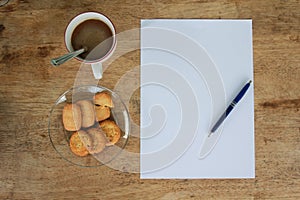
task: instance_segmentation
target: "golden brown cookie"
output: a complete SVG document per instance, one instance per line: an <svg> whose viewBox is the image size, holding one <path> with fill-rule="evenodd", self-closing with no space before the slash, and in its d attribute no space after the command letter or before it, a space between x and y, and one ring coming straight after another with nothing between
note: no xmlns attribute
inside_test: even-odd
<svg viewBox="0 0 300 200"><path fill-rule="evenodd" d="M88 151L84 144L82 139L81 138L81 137L85 137L86 133L82 130L74 133L73 133L70 139L70 148L71 150L75 155L83 157L84 156L88 155ZM84 136L79 136L82 135Z"/></svg>
<svg viewBox="0 0 300 200"><path fill-rule="evenodd" d="M95 94L94 99L94 104L104 106L110 107L110 108L114 107L112 99L110 93L108 91L105 91Z"/></svg>
<svg viewBox="0 0 300 200"><path fill-rule="evenodd" d="M85 100L81 100L77 102L76 101L77 106L78 104L81 110L82 122L81 126L85 128L89 127L93 125L94 125L95 121L95 117L94 106L91 101Z"/></svg>
<svg viewBox="0 0 300 200"><path fill-rule="evenodd" d="M71 104L69 103L64 106L62 117L63 119L64 128L69 131L76 131L80 129L81 127L82 120L80 107L79 106L75 104Z"/></svg>
<svg viewBox="0 0 300 200"><path fill-rule="evenodd" d="M101 105L99 106L95 106L96 120L98 121L102 121L110 117L110 108L106 106L101 106Z"/></svg>
<svg viewBox="0 0 300 200"><path fill-rule="evenodd" d="M107 142L108 142L103 132L100 128L91 128L87 130L87 131L92 140L92 144L89 148L88 146L87 148L89 152L89 153L93 154L100 153L105 147Z"/></svg>
<svg viewBox="0 0 300 200"><path fill-rule="evenodd" d="M109 146L114 145L119 140L121 135L121 131L120 129L114 121L109 120L105 120L105 121L100 122L100 126L105 133L107 138L108 138L110 142L105 145Z"/></svg>

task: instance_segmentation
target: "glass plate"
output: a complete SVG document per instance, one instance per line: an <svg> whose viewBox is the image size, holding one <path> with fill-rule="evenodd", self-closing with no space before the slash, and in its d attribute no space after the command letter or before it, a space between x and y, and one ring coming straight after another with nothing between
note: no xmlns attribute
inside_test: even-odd
<svg viewBox="0 0 300 200"><path fill-rule="evenodd" d="M54 148L59 155L66 160L74 164L79 166L90 167L100 166L105 164L117 158L117 157L125 147L128 141L129 137L130 125L129 114L127 109L125 105L119 96L114 92L104 87L87 85L88 86L80 86L71 88L65 92L57 99L50 112L49 118L48 131L51 143ZM121 130L121 137L117 143L112 146L108 146L101 152L95 155L90 154L84 157L80 157L74 154L70 149L69 144L69 140L71 136L74 132L69 131L65 130L63 125L62 118L62 112L65 104L70 103L74 103L79 100L92 100L95 94L102 91L106 91L110 93L114 106L111 110L111 115L110 119L115 121ZM95 122L94 127L99 127L98 122Z"/></svg>

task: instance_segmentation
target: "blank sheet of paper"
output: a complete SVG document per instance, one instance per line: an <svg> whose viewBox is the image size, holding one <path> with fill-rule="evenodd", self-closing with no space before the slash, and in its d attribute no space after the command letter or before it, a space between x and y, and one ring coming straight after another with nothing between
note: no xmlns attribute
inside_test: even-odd
<svg viewBox="0 0 300 200"><path fill-rule="evenodd" d="M220 128L222 132L215 147L208 156L203 159L199 159L200 149L213 124L246 82L253 79L252 28L252 20L196 20L153 19L153 20L141 20L141 105L140 178L255 178L254 127L254 103L253 84L246 94Z"/></svg>

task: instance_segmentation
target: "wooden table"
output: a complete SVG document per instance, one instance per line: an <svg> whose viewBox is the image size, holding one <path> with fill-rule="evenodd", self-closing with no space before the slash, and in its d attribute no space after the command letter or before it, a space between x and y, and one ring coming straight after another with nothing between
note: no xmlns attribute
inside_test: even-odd
<svg viewBox="0 0 300 200"><path fill-rule="evenodd" d="M54 0L10 0L8 4L0 8L0 120L0 199L141 199L300 199L300 41L300 0L254 0L250 1L234 0L190 1L186 0L106 1L84 0L80 1ZM62 160L50 144L47 130L49 110L58 96L72 86L80 65L74 59L61 67L55 68L50 65L50 59L66 52L63 41L64 29L69 20L78 13L91 10L101 12L110 17L115 24L118 33L140 27L140 19L151 18L253 19L255 102L256 179L216 180L141 180L138 174L121 172L108 167L90 168L80 168ZM139 49L117 59L105 72L105 78L98 83L112 89L122 75L139 65ZM139 91L137 90L131 98L129 108L134 122L139 123ZM134 152L139 152L139 138L130 138L127 148ZM140 77L132 77L135 81Z"/></svg>

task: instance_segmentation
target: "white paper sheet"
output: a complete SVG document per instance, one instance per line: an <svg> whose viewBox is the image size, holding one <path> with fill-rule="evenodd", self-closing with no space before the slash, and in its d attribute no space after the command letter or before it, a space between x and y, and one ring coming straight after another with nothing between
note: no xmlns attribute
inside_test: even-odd
<svg viewBox="0 0 300 200"><path fill-rule="evenodd" d="M221 127L222 133L215 147L209 155L203 159L199 159L200 150L204 140L213 124L245 83L249 80L253 80L252 27L252 20L182 20L155 19L153 20L141 20L141 143L140 178L255 178L254 129L254 103L253 84L247 93L232 112Z"/></svg>

